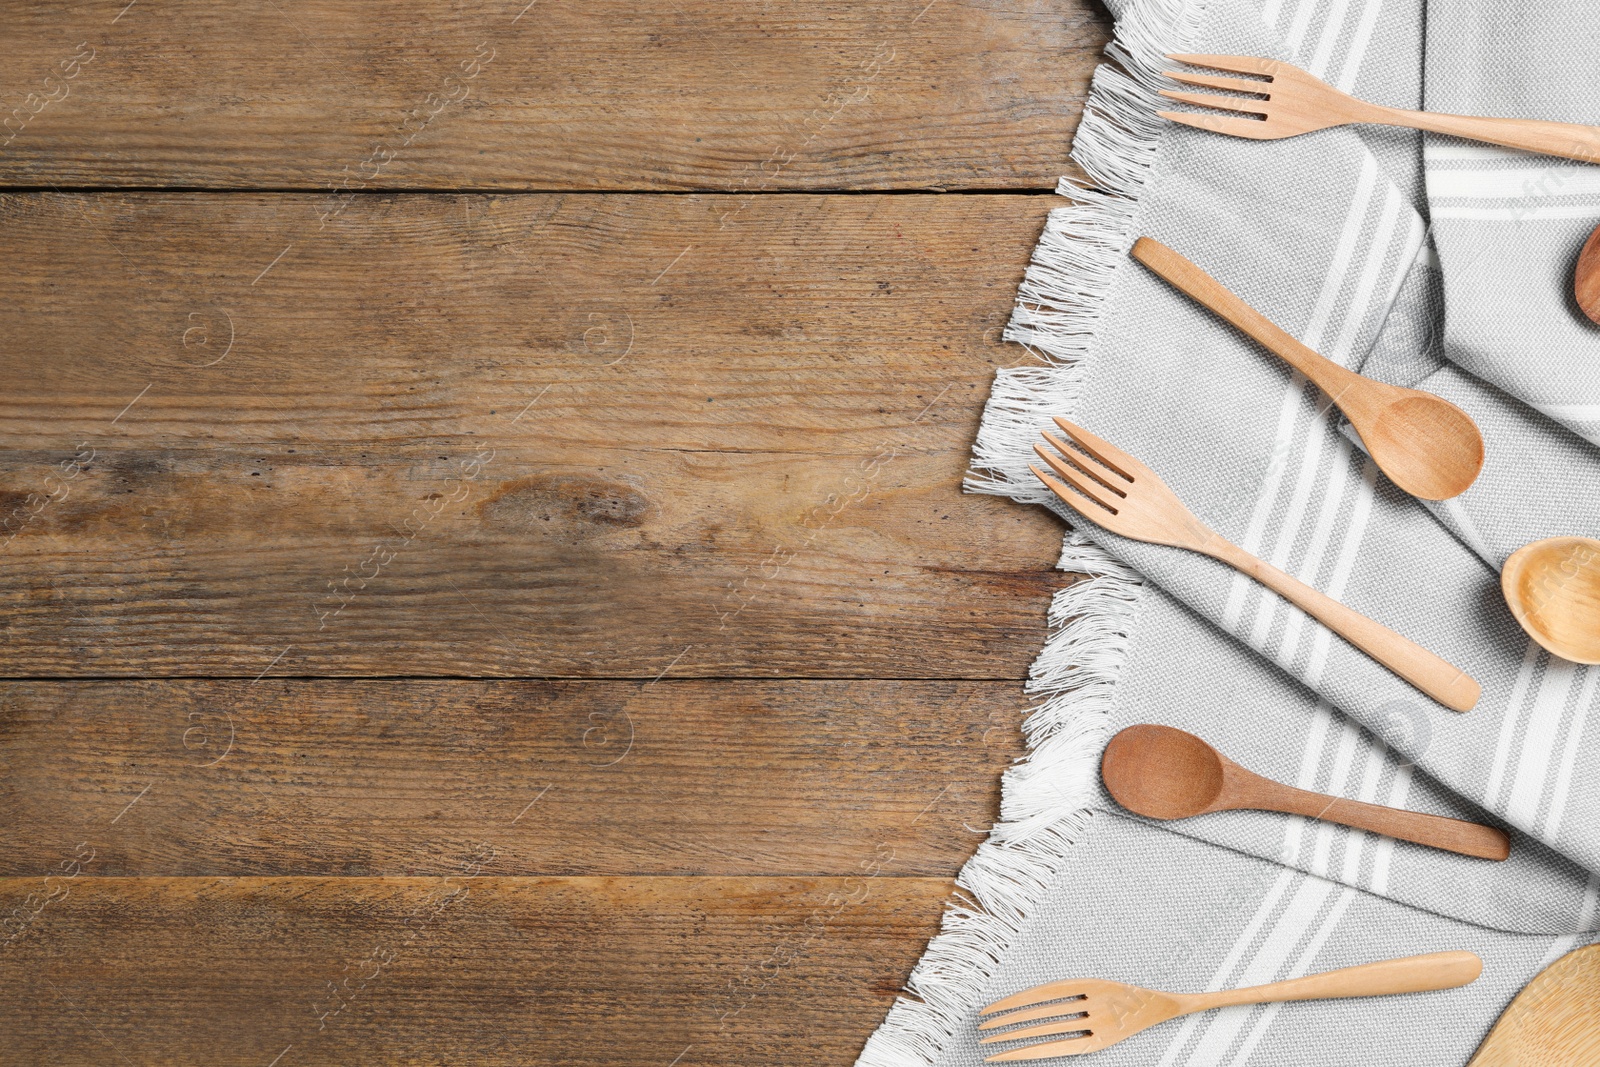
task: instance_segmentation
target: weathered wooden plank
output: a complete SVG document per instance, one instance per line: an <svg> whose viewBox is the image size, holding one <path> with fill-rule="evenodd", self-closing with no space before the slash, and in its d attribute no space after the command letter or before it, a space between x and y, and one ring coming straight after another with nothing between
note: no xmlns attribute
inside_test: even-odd
<svg viewBox="0 0 1600 1067"><path fill-rule="evenodd" d="M958 491L992 368L1026 358L997 337L1050 197L394 197L358 199L319 240L312 196L5 197L0 253L21 267L0 316L0 366L14 385L0 401L0 615L6 627L0 670L12 676L337 674L625 677L746 675L1019 678L1037 646L1059 530L1053 517Z"/></svg>
<svg viewBox="0 0 1600 1067"><path fill-rule="evenodd" d="M266 681L15 683L0 700L0 822L7 830L0 875L44 875L81 844L93 853L93 875L437 875L442 860L487 839L497 848L495 874L853 874L865 848L891 853L896 875L954 876L997 811L999 770L1019 753L1020 694L1013 683L783 682Z"/></svg>
<svg viewBox="0 0 1600 1067"><path fill-rule="evenodd" d="M1090 73L1107 38L1108 19L1090 0L838 0L732 5L703 0L521 0L453 7L408 0L386 4L381 16L354 0L224 7L192 0L164 3L67 5L35 1L8 5L0 91L0 183L66 185L444 189L702 189L733 193L826 188L1050 188L1062 171Z"/></svg>
<svg viewBox="0 0 1600 1067"><path fill-rule="evenodd" d="M0 1000L7 1008L0 1064L206 1063L226 1067L440 1063L507 1064L849 1064L878 1022L937 923L948 880L893 877L892 865L867 851L854 878L615 878L523 879L494 877L492 849L439 858L455 870L445 879L119 879L84 876L0 881L15 933L0 951Z"/></svg>

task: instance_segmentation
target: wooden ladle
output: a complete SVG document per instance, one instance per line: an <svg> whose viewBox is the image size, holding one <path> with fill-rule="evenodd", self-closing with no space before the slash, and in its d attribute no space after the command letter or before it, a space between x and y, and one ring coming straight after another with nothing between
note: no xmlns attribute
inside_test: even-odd
<svg viewBox="0 0 1600 1067"><path fill-rule="evenodd" d="M1148 237L1140 237L1133 247L1131 255L1161 277L1286 361L1329 396L1357 431L1375 463L1399 488L1421 499L1440 500L1456 497L1470 487L1482 469L1486 454L1479 428L1463 410L1431 393L1398 387L1359 375L1302 344L1175 250Z"/></svg>
<svg viewBox="0 0 1600 1067"><path fill-rule="evenodd" d="M1600 945L1590 945L1565 955L1536 976L1512 1001L1467 1067L1591 1067L1600 1062L1600 1011L1595 1010L1600 998Z"/></svg>
<svg viewBox="0 0 1600 1067"><path fill-rule="evenodd" d="M1529 544L1511 556L1502 570L1501 585L1507 604L1520 625L1536 642L1555 655L1574 663L1600 665L1600 541L1579 537L1559 537Z"/></svg>
<svg viewBox="0 0 1600 1067"><path fill-rule="evenodd" d="M1587 240L1580 253L1574 275L1574 293L1577 303L1588 318L1600 325L1600 227L1596 227Z"/></svg>
<svg viewBox="0 0 1600 1067"><path fill-rule="evenodd" d="M1102 780L1120 806L1146 817L1164 820L1184 818L1217 811L1248 809L1301 815L1470 856L1505 861L1510 851L1509 835L1496 828L1448 818L1392 808L1305 791L1261 777L1231 761L1198 736L1174 728L1143 723L1123 729L1109 742L1102 759Z"/></svg>

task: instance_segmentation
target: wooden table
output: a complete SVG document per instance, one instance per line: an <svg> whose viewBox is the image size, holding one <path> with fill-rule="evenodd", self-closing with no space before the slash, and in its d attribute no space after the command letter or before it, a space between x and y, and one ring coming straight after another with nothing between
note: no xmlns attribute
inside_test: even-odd
<svg viewBox="0 0 1600 1067"><path fill-rule="evenodd" d="M1020 751L1021 680L1041 641L1060 529L1052 517L959 489L992 371L1026 358L999 335L1052 194L1109 20L1085 0L512 1L502 4L269 0L263 4L13 0L0 50L4 394L0 398L3 673L0 683L0 1064L362 1064L849 1065L936 929L954 875L996 815L999 773Z"/></svg>

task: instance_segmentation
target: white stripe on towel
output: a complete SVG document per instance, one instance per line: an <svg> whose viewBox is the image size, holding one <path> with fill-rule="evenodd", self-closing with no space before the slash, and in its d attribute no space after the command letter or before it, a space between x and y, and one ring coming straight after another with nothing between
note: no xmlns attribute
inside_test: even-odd
<svg viewBox="0 0 1600 1067"><path fill-rule="evenodd" d="M1576 703L1567 741L1556 776L1549 812L1539 833L1540 839L1553 846L1558 842L1580 744L1588 717L1592 711L1597 693L1600 689L1600 668L1590 667L1586 671L1584 684Z"/></svg>
<svg viewBox="0 0 1600 1067"><path fill-rule="evenodd" d="M1378 176L1377 160L1369 154L1364 159L1349 210L1320 293L1311 313L1303 340L1311 348L1318 348L1327 329L1355 257L1361 235L1364 230ZM1296 371L1284 391L1271 459L1241 545L1247 551L1259 556L1282 485L1296 436L1297 417L1306 388L1306 379ZM1233 577L1223 615L1223 628L1237 634L1246 600L1255 583L1237 572Z"/></svg>
<svg viewBox="0 0 1600 1067"><path fill-rule="evenodd" d="M1334 83L1341 91L1353 92L1369 45L1376 26L1382 7L1380 0L1370 0L1357 27L1346 55L1342 72Z"/></svg>
<svg viewBox="0 0 1600 1067"><path fill-rule="evenodd" d="M1521 750L1504 810L1508 822L1533 832L1543 795L1549 782L1549 766L1559 734L1559 729L1579 667L1563 660L1551 658L1547 663L1522 734Z"/></svg>
<svg viewBox="0 0 1600 1067"><path fill-rule="evenodd" d="M1355 898L1355 890L1344 888L1318 930L1290 972L1288 977L1299 977L1308 973L1316 958L1337 926L1342 920L1349 906ZM1283 1007L1283 1001L1266 1005L1239 1051L1228 1067L1245 1067L1259 1042Z"/></svg>
<svg viewBox="0 0 1600 1067"><path fill-rule="evenodd" d="M1432 207L1430 214L1435 221L1442 219L1496 222L1550 221L1576 219L1593 219L1597 212L1595 205L1578 203L1570 204L1550 204L1534 207L1525 203L1506 207L1471 207L1450 205Z"/></svg>
<svg viewBox="0 0 1600 1067"><path fill-rule="evenodd" d="M1490 808L1498 811L1501 787L1509 762L1511 748L1516 736L1523 705L1530 689L1533 675L1543 651L1539 645L1530 639L1525 652L1524 658L1503 713L1501 728L1485 791L1485 802Z"/></svg>

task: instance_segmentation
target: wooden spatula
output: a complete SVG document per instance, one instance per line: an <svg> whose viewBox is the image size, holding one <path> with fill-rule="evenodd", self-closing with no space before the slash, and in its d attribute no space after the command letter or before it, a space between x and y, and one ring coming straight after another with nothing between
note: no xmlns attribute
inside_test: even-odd
<svg viewBox="0 0 1600 1067"><path fill-rule="evenodd" d="M1566 955L1539 974L1514 999L1467 1067L1594 1067L1600 1063L1600 945L1591 945Z"/></svg>

